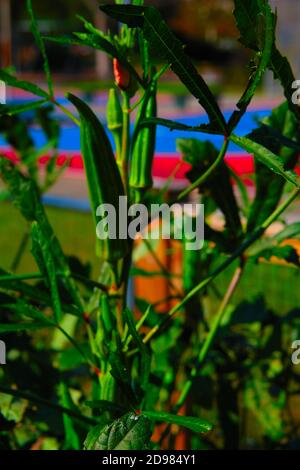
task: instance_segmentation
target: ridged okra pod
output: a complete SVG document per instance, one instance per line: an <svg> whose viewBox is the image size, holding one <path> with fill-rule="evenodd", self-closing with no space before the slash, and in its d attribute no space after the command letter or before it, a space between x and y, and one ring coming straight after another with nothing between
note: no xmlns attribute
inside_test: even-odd
<svg viewBox="0 0 300 470"><path fill-rule="evenodd" d="M157 88L156 83L151 85L151 90L147 98L147 102L141 109L142 111L138 118L138 125L140 127L133 149L130 170L130 178L129 182L131 190L131 195L133 202L137 203L142 200L147 189L153 187L152 168L155 150L156 134L156 125L151 123L147 124L142 123L143 120L149 118L155 118L157 114L157 109L156 92Z"/></svg>
<svg viewBox="0 0 300 470"><path fill-rule="evenodd" d="M107 122L108 128L111 132L113 136L116 147L116 152L117 164L120 160L122 151L122 144L123 122L123 114L117 90L114 88L110 88L107 109Z"/></svg>
<svg viewBox="0 0 300 470"><path fill-rule="evenodd" d="M68 98L78 110L80 117L80 133L81 147L93 214L96 226L97 226L97 209L103 204L110 204L115 210L115 233L115 237L108 236L104 239L98 239L97 248L97 254L104 260L108 262L113 266L115 275L118 261L124 258L128 251L128 240L124 239L119 239L119 222L120 218L119 209L119 197L125 195L124 189L112 148L104 128L92 110L84 102L74 95L69 94Z"/></svg>

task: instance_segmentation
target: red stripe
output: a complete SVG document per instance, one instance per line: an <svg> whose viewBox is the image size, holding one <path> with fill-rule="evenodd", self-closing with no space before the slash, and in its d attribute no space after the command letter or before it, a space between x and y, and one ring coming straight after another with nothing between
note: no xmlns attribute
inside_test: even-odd
<svg viewBox="0 0 300 470"><path fill-rule="evenodd" d="M177 165L179 166L175 176L175 180L186 180L185 175L191 168L189 164L183 162L180 166L181 159L179 155L174 153L175 154L157 154L154 161L153 168L153 174L154 178L159 178L166 179L174 172ZM254 173L254 161L253 156L241 153L233 153L226 156L225 161L232 170L244 179L245 183L252 185L253 183L250 179L244 178ZM59 166L63 165L69 159L69 168L73 170L83 171L83 160L80 153L63 152L59 155L58 162ZM14 162L18 161L17 155L12 151L5 149L0 150L2 154ZM40 158L39 163L43 166L47 163L50 157L46 155ZM300 174L300 170L298 167L296 170L298 174Z"/></svg>

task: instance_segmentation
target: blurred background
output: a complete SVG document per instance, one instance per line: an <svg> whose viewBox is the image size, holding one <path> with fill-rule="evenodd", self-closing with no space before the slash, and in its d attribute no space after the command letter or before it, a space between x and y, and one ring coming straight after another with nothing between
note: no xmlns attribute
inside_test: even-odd
<svg viewBox="0 0 300 470"><path fill-rule="evenodd" d="M251 53L238 42L239 36L232 13L234 6L232 0L146 0L145 4L157 6L176 35L186 46L186 50L212 89L226 117L229 117L247 83ZM52 222L65 242L66 250L71 253L75 250L84 262L94 257L94 237L89 235L93 229L89 212L90 208L81 157L79 129L56 107L53 114L60 124L59 137L59 163L68 163L68 169L44 197L44 201L51 209ZM105 124L108 89L113 85L112 60L102 53L83 46L67 46L47 41L46 46L54 79L56 99L73 113L73 108L65 97L65 92L70 91L83 97L93 108ZM46 87L42 64L42 58L31 33L25 1L11 0L0 0L0 68L13 67L18 75ZM44 0L32 2L43 35L62 35L83 30L82 22L77 18L79 14L102 30L117 32L119 25L99 11L100 0ZM195 98L189 96L186 90L170 70L162 77L159 89L160 95L158 113L160 117L175 119L189 125L196 125L208 119ZM175 192L188 184L185 175L188 169L185 163L174 173L181 160L176 144L176 139L186 137L185 133L177 131L170 133L168 129L159 127L157 131L156 155L153 168L155 187L163 187L172 172L174 176L171 189ZM297 34L300 17L300 0L271 0L272 6L278 9L278 45L283 53L287 55L295 70L295 76L300 78L299 46ZM240 135L245 135L256 126L256 119L266 117L283 99L280 86L275 83L271 74L266 74L257 94L237 130ZM246 182L250 195L254 193L253 178L253 158L231 144L226 161ZM49 156L42 153L46 142L42 129L36 124L34 112L22 113L22 119L26 121L31 139L42 154L41 169ZM7 103L22 103L33 99L31 94L7 87ZM5 267L9 267L12 249L10 237L3 237L0 246ZM0 152L12 159L17 159L16 152L8 143L0 129ZM10 207L2 204L0 216L2 221L16 226ZM24 258L20 270L29 268L32 260L29 252ZM222 143L222 138L215 136L207 136L218 148ZM288 214L291 222L298 220L298 209ZM17 248L19 241L17 236L14 242ZM68 224L68 230L60 228ZM137 62L138 53L132 60ZM193 136L199 138L199 133Z"/></svg>
<svg viewBox="0 0 300 470"><path fill-rule="evenodd" d="M258 349L258 361L267 360L256 344L266 346L259 334L261 320L266 330L274 326L266 347L271 360L267 378L260 382L255 396L250 386L246 389L253 409L262 415L264 434L258 427L256 417L251 415L249 429L243 429L247 446L266 446L265 433L272 442L282 438L281 445L290 445L283 432L282 410L290 414L294 423L289 432L292 444L300 448L300 437L295 444L300 422L299 372L286 410L282 397L287 387L287 376L278 371L278 357L284 349L290 351L290 342L281 342L280 332L290 327L292 335L298 334L300 313L299 268L279 261L248 266L235 301L243 303L237 312L237 316L242 325L237 330L238 335L249 327L250 342L245 342L247 353ZM25 144L39 156L39 171L45 174L51 157L58 156L57 163L66 171L43 197L50 221L74 269L80 268L96 278L99 273L99 261L95 255L95 236L80 150L79 128L57 107L50 112L59 141L54 153L50 151L45 134L33 111L22 113L20 120L27 125L20 129ZM214 93L227 120L231 114L248 81L251 53L238 42L239 36L232 13L234 0L146 0L145 4L157 6L177 37L186 45L186 50ZM76 112L65 96L67 90L83 98L90 105L105 125L108 91L113 85L112 60L90 48L79 46L63 46L49 41L46 45L55 84L55 95L57 102L71 112ZM32 81L46 87L41 56L32 36L25 1L15 0L0 0L0 68L11 67L18 77ZM149 256L143 247L138 247L134 261L136 272L132 276L130 302L135 294L136 306L142 313L151 303L159 314L172 308L170 299L174 293L166 276L147 274L160 272L162 266L167 273L173 273L178 288L182 275L182 247L163 239L153 247L158 257ZM100 12L98 6L106 0L32 0L41 32L45 35L61 35L83 31L82 23L76 16L81 15L103 31L117 32L119 26ZM6 229L1 231L0 244L1 267L19 273L30 272L36 269L28 241L27 226L17 210L3 196L4 192L0 182L0 225ZM155 188L164 188L171 174L170 191L173 195L188 184L186 174L189 168L182 160L176 144L178 138L194 137L198 139L209 139L218 149L222 144L222 137L180 132L158 127L155 158L153 168ZM173 119L192 126L207 122L206 113L169 70L162 78L159 86L158 117ZM291 61L296 78L300 79L299 40L300 0L271 0L272 6L278 9L278 47ZM257 126L257 120L266 117L283 99L281 87L273 80L272 74L267 73L256 95L237 129L237 135L245 135ZM253 157L231 143L225 161L244 182L250 199L255 194ZM207 310L212 314L223 293L230 271L218 278L218 284L203 295ZM8 141L4 120L0 121L0 153L17 162L19 149ZM232 392L224 380L217 402L221 409L229 409L233 423L237 423L236 412L225 399L236 393L235 383ZM34 98L31 94L7 87L7 103L23 103ZM197 399L211 401L212 387L206 376L197 389ZM300 211L299 202L295 202L286 215L284 222L298 222ZM228 355L228 363L219 375L221 381L226 373L231 374L233 364L240 364L239 349L236 362ZM280 377L278 401L274 399L278 390L270 387L269 396L269 378ZM288 241L300 255L299 237ZM282 219L273 227L277 232L283 228ZM220 213L216 214L215 224L221 226ZM236 436L229 427L228 438L234 440ZM229 342L231 346L237 338L230 333ZM297 329L293 329L292 319L297 320ZM20 248L25 249L21 260L19 256ZM177 337L170 337L170 342L177 343ZM137 68L137 53L132 59Z"/></svg>
<svg viewBox="0 0 300 470"><path fill-rule="evenodd" d="M238 35L232 13L233 7L233 0L146 0L145 4L151 4L157 6L176 34L186 45L187 52L204 71L210 75L211 80L237 91L247 77L246 63L249 55L236 41ZM14 64L18 71L24 73L41 73L42 60L29 31L29 23L24 2L16 0L0 0L0 66L5 67ZM79 13L101 29L114 31L118 26L98 10L99 0L45 0L34 4L41 31L45 34L67 34L81 29L81 24L76 17ZM55 44L48 44L48 51L53 72L60 75L62 81L73 79L76 71L76 80L111 80L111 64L105 55L80 46L62 47ZM294 67L297 76L300 72L300 67L297 48L297 35L300 12L300 2L296 0L271 0L271 4L279 10L278 37L280 47L289 57ZM264 91L272 93L267 78ZM98 84L94 82L94 87L98 89Z"/></svg>

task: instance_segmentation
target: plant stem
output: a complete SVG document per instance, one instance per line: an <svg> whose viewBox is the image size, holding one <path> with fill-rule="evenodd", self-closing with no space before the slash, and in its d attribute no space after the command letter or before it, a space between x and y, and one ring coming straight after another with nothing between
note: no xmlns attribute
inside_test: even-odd
<svg viewBox="0 0 300 470"><path fill-rule="evenodd" d="M60 325L56 324L56 326L59 330L68 340L78 351L82 357L90 366L94 368L98 366L97 365L93 363L79 345L76 340L69 335Z"/></svg>
<svg viewBox="0 0 300 470"><path fill-rule="evenodd" d="M251 234L248 237L236 251L218 267L213 271L209 277L202 281L185 296L184 299L171 309L170 311L159 324L152 328L143 340L145 344L164 327L169 321L192 297L198 293L209 284L234 261L238 258L256 241L261 237L266 230L286 209L297 197L300 193L300 189L296 188L282 204L266 219L264 223Z"/></svg>
<svg viewBox="0 0 300 470"><path fill-rule="evenodd" d="M17 274L19 275L13 274L6 275L4 276L0 276L0 282L14 281L31 280L35 280L33 279L39 280L44 278L44 276L42 274L38 273L31 273L29 274Z"/></svg>
<svg viewBox="0 0 300 470"><path fill-rule="evenodd" d="M62 413L66 414L75 418L87 425L95 425L98 423L97 420L83 415L73 410L64 407L60 405L33 395L29 393L13 389L8 388L0 385L0 392L8 395L27 400L36 404L50 408Z"/></svg>
<svg viewBox="0 0 300 470"><path fill-rule="evenodd" d="M25 274L9 274L4 276L0 276L0 282L16 281L35 280L40 280L44 279L44 275L40 273L27 273ZM82 276L71 272L70 276L83 284L91 287L92 288L96 288L103 291L103 292L107 292L109 288L105 285L96 281L91 280L87 279ZM68 277L64 274L58 273L55 275L59 278L60 277Z"/></svg>
<svg viewBox="0 0 300 470"><path fill-rule="evenodd" d="M128 93L124 91L123 96L123 123L122 146L122 151L120 157L120 161L119 165L121 172L122 179L126 193L128 189L128 168L130 145L130 99Z"/></svg>
<svg viewBox="0 0 300 470"><path fill-rule="evenodd" d="M55 105L65 114L78 126L80 126L80 121L74 116L73 115L66 107L60 104L57 100L53 100L52 103Z"/></svg>
<svg viewBox="0 0 300 470"><path fill-rule="evenodd" d="M29 238L29 233L27 232L25 232L21 240L16 254L11 266L11 271L14 272L16 271L19 265L22 258L24 252L26 248Z"/></svg>
<svg viewBox="0 0 300 470"><path fill-rule="evenodd" d="M176 177L177 173L182 166L183 166L184 162L185 161L181 160L176 165L167 179L166 182L159 192L158 197L164 196L168 191L173 182L175 177Z"/></svg>
<svg viewBox="0 0 300 470"><path fill-rule="evenodd" d="M243 265L237 267L227 290L216 315L211 328L201 349L197 361L197 366L194 366L191 372L189 380L187 381L175 406L175 411L177 414L178 411L184 403L188 395L191 388L199 367L204 361L211 346L215 338L220 325L226 311L228 305L238 285L242 275L243 271Z"/></svg>
<svg viewBox="0 0 300 470"><path fill-rule="evenodd" d="M195 189L201 184L203 184L221 163L222 162L224 158L228 148L229 142L228 138L225 138L221 149L217 158L216 159L203 175L202 175L192 184L179 194L177 201L180 201L186 197L189 193Z"/></svg>

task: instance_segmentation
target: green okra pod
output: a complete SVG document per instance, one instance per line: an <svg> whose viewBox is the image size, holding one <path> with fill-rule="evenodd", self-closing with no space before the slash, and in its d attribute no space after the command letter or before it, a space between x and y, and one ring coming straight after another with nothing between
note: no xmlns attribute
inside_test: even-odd
<svg viewBox="0 0 300 470"><path fill-rule="evenodd" d="M123 122L123 113L122 109L117 90L114 88L110 88L109 95L107 107L107 122L108 128L111 132L113 136L116 147L116 153L117 163L120 160L122 152L122 144Z"/></svg>
<svg viewBox="0 0 300 470"><path fill-rule="evenodd" d="M123 184L121 178L111 145L103 126L89 106L77 97L68 93L68 98L79 112L80 118L80 134L81 146L94 220L98 230L97 219L97 214L103 221L104 215L99 213L99 207L103 208L103 204L108 204L114 208L115 212L115 219L114 236L110 232L110 227L107 227L108 232L106 237L99 238L99 232L97 231L98 239L97 248L97 254L104 260L108 262L112 265L114 274L116 275L118 262L124 258L128 251L128 240L119 238L119 224L120 222L119 197L125 195ZM116 282L120 279L117 275Z"/></svg>
<svg viewBox="0 0 300 470"><path fill-rule="evenodd" d="M151 85L151 91L147 98L147 102L144 106L142 105L142 111L138 119L138 124L140 127L133 149L131 161L129 182L131 190L131 194L133 202L140 202L143 198L145 191L153 186L152 169L153 159L154 159L156 135L156 125L151 123L147 124L143 124L142 120L149 118L155 118L157 114L156 90L157 91L156 82Z"/></svg>

